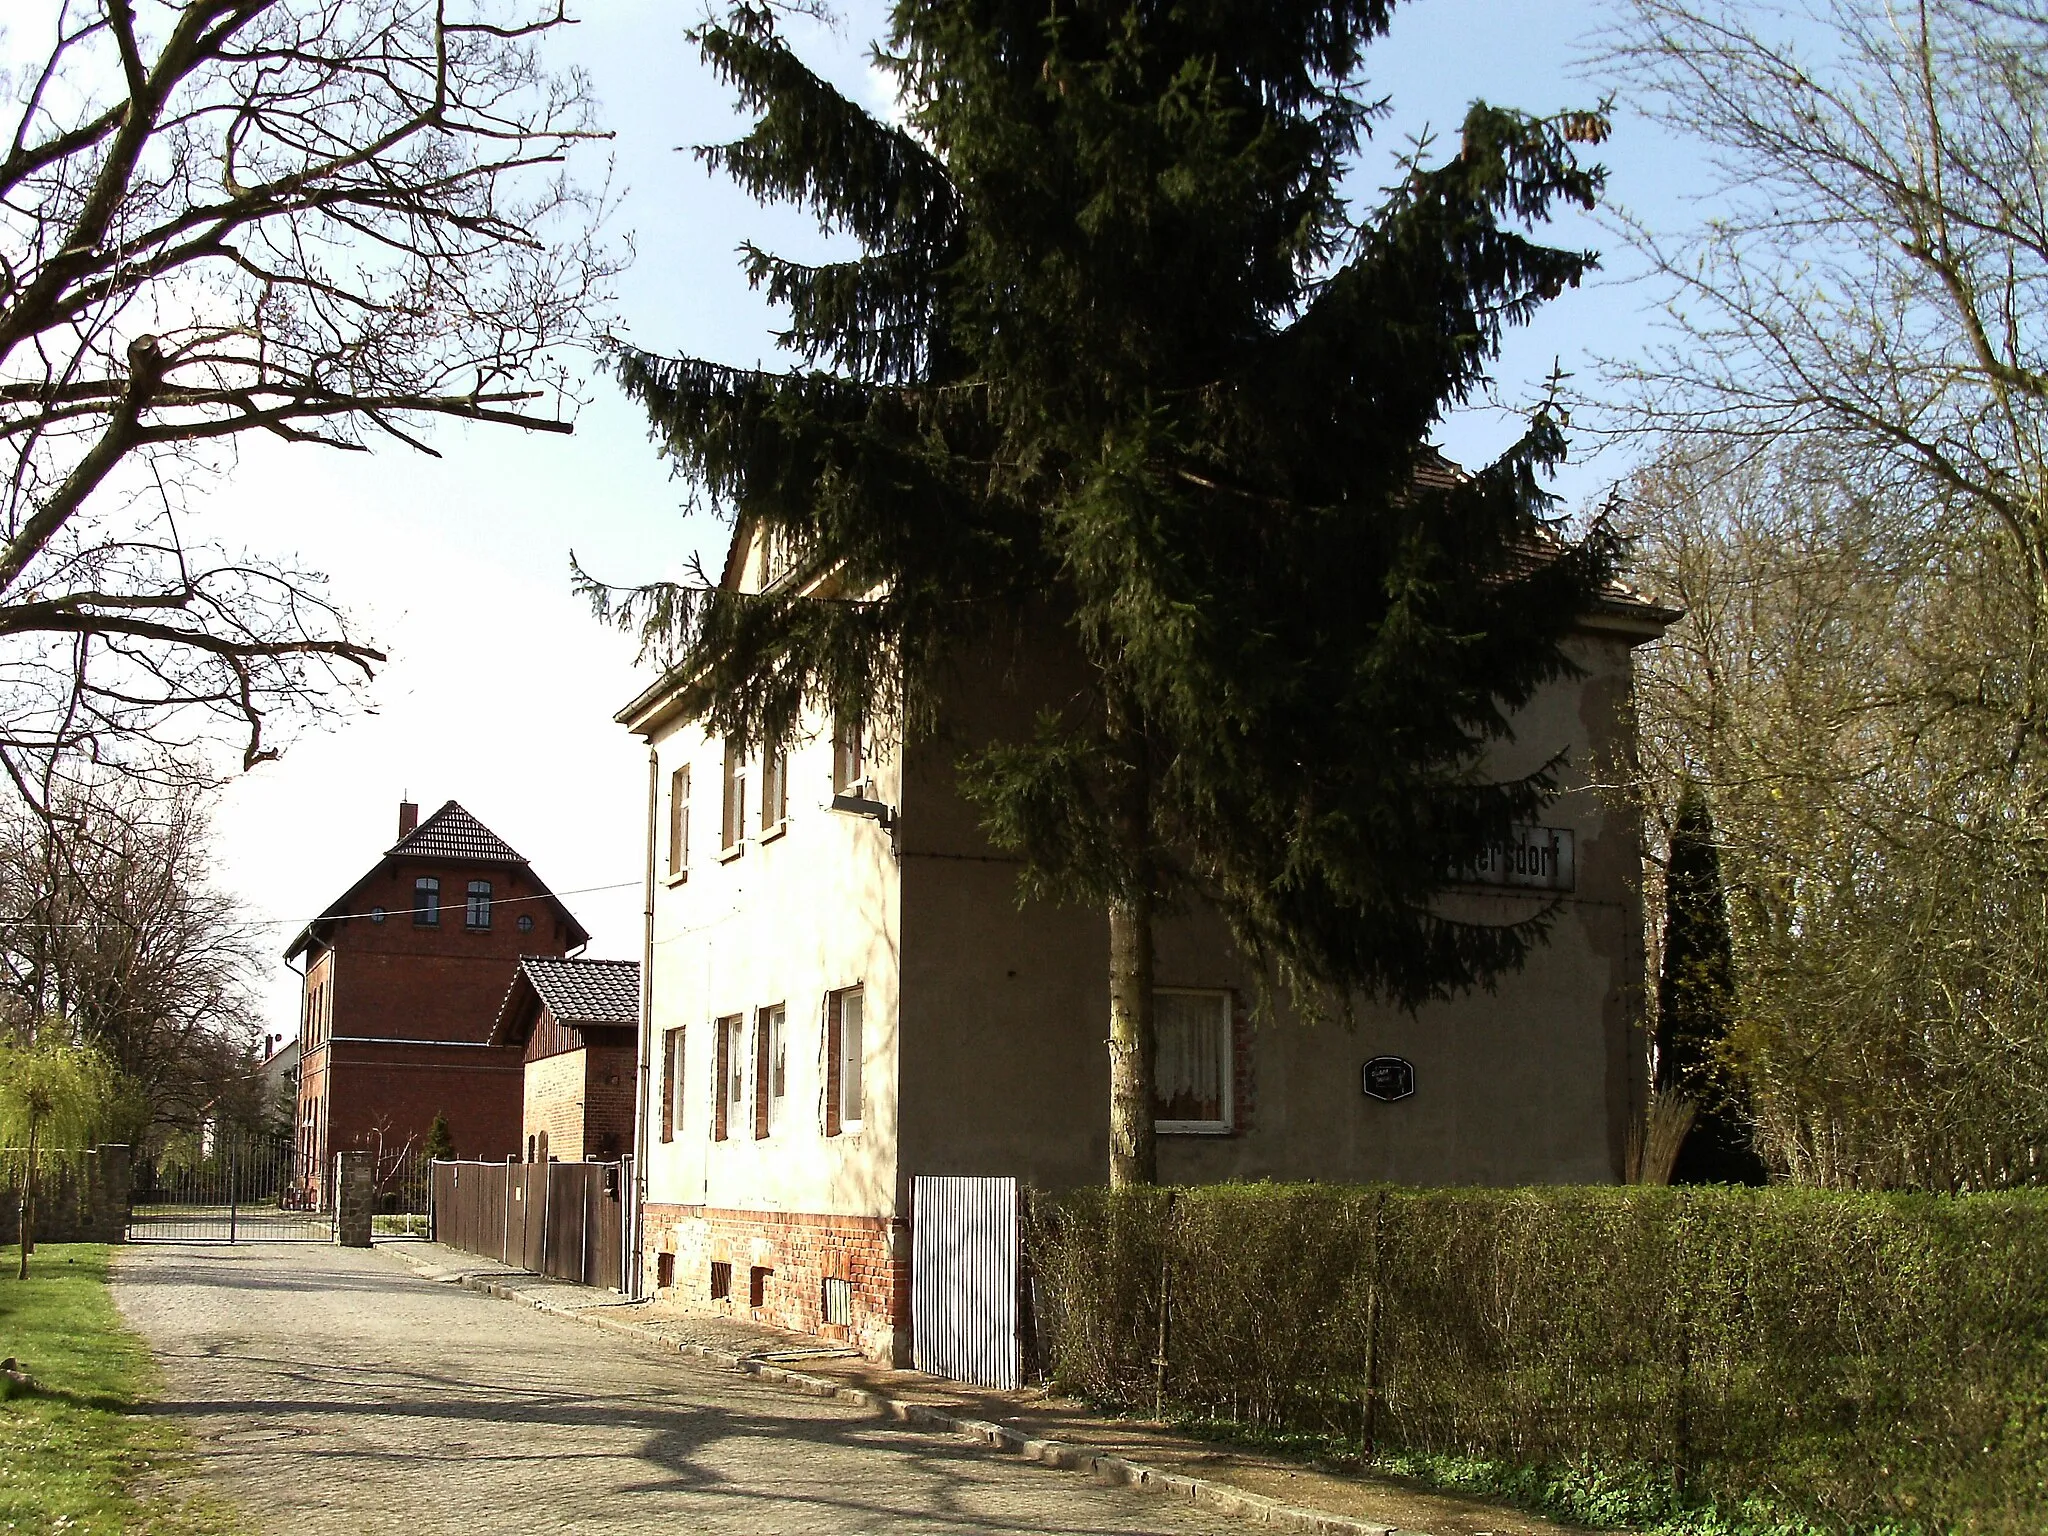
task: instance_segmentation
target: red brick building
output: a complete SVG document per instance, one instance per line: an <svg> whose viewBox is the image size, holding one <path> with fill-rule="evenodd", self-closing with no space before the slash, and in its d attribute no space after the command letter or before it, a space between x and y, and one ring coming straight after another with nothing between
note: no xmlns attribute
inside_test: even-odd
<svg viewBox="0 0 2048 1536"><path fill-rule="evenodd" d="M588 943L589 935L517 852L452 800L422 822L412 802L400 805L399 839L374 866L299 934L285 953L289 963L304 957L296 1155L307 1183L343 1149L377 1152L381 1178L419 1156L434 1116L445 1114L458 1156L495 1159L519 1153L521 1144L522 1062L518 1047L492 1044L493 1026L522 956L561 956Z"/></svg>
<svg viewBox="0 0 2048 1536"><path fill-rule="evenodd" d="M522 1131L526 1161L612 1160L632 1152L641 985L640 962L524 956L502 1003L491 1038L493 1046L518 1048L524 1064Z"/></svg>

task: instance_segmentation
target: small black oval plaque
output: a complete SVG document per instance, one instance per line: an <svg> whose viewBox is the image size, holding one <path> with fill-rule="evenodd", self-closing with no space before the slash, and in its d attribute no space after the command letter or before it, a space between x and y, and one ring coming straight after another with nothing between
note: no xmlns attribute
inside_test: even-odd
<svg viewBox="0 0 2048 1536"><path fill-rule="evenodd" d="M1394 1056L1378 1056L1365 1063L1362 1075L1363 1092L1367 1096L1383 1102L1392 1102L1411 1096L1415 1091L1415 1074L1413 1065L1406 1059Z"/></svg>

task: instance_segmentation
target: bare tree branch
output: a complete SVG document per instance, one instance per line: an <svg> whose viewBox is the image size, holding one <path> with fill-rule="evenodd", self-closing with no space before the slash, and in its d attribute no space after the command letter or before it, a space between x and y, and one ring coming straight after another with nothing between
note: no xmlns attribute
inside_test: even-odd
<svg viewBox="0 0 2048 1536"><path fill-rule="evenodd" d="M538 50L572 19L555 0L76 0L59 10L45 48L11 34L0 52L18 114L0 170L0 691L0 749L18 786L63 782L58 763L142 765L202 747L219 724L239 732L246 762L275 752L279 722L322 714L384 657L352 632L315 575L186 542L172 521L195 477L219 472L244 432L358 452L380 437L431 454L430 424L446 417L562 434L572 429L580 366L572 355L599 333L618 260L600 241L607 196L571 180L565 168L578 146L599 137L587 80L548 69Z"/></svg>

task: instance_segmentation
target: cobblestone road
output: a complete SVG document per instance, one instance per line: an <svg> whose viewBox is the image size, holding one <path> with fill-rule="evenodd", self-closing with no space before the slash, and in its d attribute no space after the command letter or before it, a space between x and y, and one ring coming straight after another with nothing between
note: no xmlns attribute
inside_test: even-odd
<svg viewBox="0 0 2048 1536"><path fill-rule="evenodd" d="M415 1279L389 1255L308 1244L237 1247L142 1245L122 1250L114 1273L117 1303L152 1346L168 1378L158 1411L181 1418L199 1442L204 1470L261 1530L284 1536L366 1536L384 1532L492 1536L496 1533L1041 1532L1245 1533L1243 1525L1172 1502L980 1451L965 1441L914 1433L848 1403L811 1399L530 1309Z"/></svg>

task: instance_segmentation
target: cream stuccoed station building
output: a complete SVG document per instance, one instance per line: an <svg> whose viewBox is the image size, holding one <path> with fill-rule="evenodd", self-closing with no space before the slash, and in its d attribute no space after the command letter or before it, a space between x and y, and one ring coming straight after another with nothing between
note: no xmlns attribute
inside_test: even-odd
<svg viewBox="0 0 2048 1536"><path fill-rule="evenodd" d="M641 1045L642 1292L847 1341L875 1360L908 1360L911 1181L918 1175L1007 1175L1050 1190L1103 1180L1108 1163L1107 930L1099 912L1017 900L1016 865L990 848L953 781L962 749L1029 723L1055 669L1006 652L1001 665L962 665L944 711L949 740L903 751L821 720L778 761L736 759L683 710L683 678L661 679L617 715L650 748L650 900ZM1676 617L1617 589L1584 618L1570 648L1582 674L1544 687L1490 765L1505 775L1567 753L1567 785L1543 819L1447 900L1475 916L1505 920L1559 904L1549 940L1500 985L1413 1013L1366 1008L1356 1029L1252 1016L1253 979L1218 922L1198 914L1162 919L1157 930L1159 1175L1169 1183L1248 1179L1498 1184L1615 1181L1645 1090L1639 829L1626 804L1596 789L1602 770L1628 759L1632 652ZM723 580L756 591L771 579L765 542L742 520Z"/></svg>

